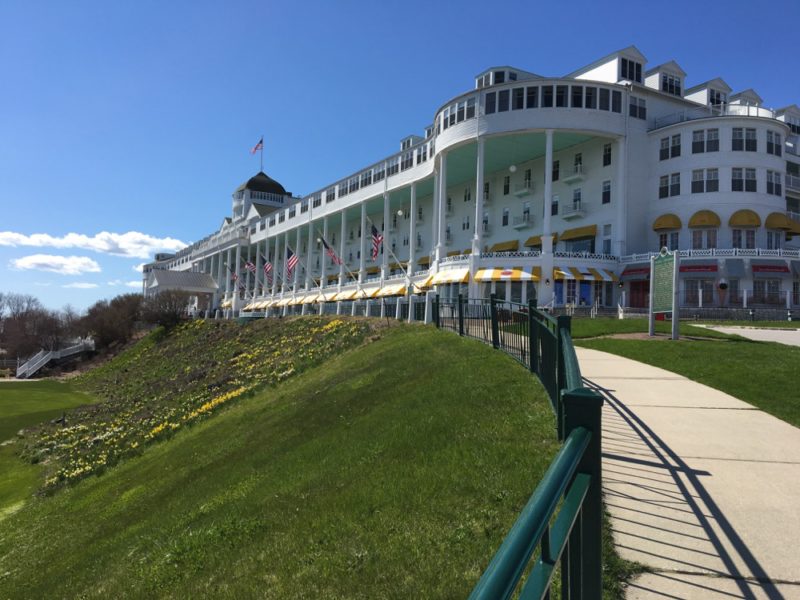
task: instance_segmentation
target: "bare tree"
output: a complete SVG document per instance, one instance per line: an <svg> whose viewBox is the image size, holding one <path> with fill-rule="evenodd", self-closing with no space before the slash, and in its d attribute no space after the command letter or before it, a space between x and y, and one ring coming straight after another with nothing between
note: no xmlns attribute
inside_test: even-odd
<svg viewBox="0 0 800 600"><path fill-rule="evenodd" d="M173 327L186 318L190 295L186 292L175 290L170 290L161 292L149 298L144 302L142 314L143 318L146 322L157 324L169 328Z"/></svg>

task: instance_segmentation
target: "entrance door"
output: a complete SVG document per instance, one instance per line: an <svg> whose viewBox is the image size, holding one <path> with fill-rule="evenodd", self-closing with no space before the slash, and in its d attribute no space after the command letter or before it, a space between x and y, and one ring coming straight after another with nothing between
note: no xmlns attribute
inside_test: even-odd
<svg viewBox="0 0 800 600"><path fill-rule="evenodd" d="M630 306L633 308L647 308L649 303L649 281L645 280L646 281L634 281L630 282Z"/></svg>
<svg viewBox="0 0 800 600"><path fill-rule="evenodd" d="M592 282L586 281L581 281L580 285L578 303L581 306L592 306L592 297L591 290Z"/></svg>

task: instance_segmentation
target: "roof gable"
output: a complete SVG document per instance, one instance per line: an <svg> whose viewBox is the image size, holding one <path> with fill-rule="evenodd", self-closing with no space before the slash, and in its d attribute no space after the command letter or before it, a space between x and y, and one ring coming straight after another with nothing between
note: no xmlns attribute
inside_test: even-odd
<svg viewBox="0 0 800 600"><path fill-rule="evenodd" d="M741 100L747 103L755 105L759 105L763 103L763 100L760 95L751 88L747 89L729 96L729 101Z"/></svg>
<svg viewBox="0 0 800 600"><path fill-rule="evenodd" d="M646 57L633 44L623 49L611 53L597 60L566 75L565 78L575 78L599 66L607 63L619 57L623 57L634 60L643 64L647 62Z"/></svg>
<svg viewBox="0 0 800 600"><path fill-rule="evenodd" d="M663 63L652 68L646 71L645 75L650 75L657 72L666 72L677 75L685 79L686 73L674 60L670 60L669 62Z"/></svg>
<svg viewBox="0 0 800 600"><path fill-rule="evenodd" d="M686 89L685 93L688 94L705 89L712 88L729 94L733 89L722 79L718 77Z"/></svg>

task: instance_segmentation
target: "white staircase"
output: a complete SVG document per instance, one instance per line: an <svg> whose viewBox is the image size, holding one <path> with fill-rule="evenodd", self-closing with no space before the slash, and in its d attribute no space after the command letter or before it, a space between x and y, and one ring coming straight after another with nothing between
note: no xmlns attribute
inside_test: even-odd
<svg viewBox="0 0 800 600"><path fill-rule="evenodd" d="M88 340L83 340L79 343L64 349L47 351L48 350L42 350L18 367L16 374L17 379L25 379L30 377L52 361L70 357L85 352L94 351L95 347L94 341L90 339Z"/></svg>

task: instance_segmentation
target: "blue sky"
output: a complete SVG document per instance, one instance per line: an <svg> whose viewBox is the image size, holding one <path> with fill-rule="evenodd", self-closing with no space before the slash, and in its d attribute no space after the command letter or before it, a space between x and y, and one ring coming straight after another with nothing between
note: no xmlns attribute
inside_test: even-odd
<svg viewBox="0 0 800 600"><path fill-rule="evenodd" d="M720 75L737 91L753 86L772 108L800 102L800 86L794 72L800 1L771 1L768 12L749 2L567 2L285 2L25 2L0 2L0 234L0 291L32 293L53 309L69 303L82 309L98 299L133 290L141 275L134 269L156 251L198 239L216 229L230 210L231 190L258 170L258 159L247 150L265 135L265 171L297 195L309 193L399 149L399 139L428 125L436 109L448 99L472 87L474 74L491 65L509 64L545 75L560 76L615 50L635 44L653 66L674 58L688 74L687 87Z"/></svg>

